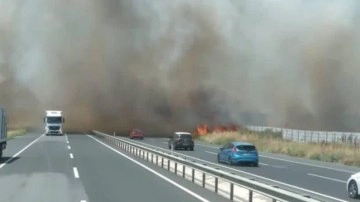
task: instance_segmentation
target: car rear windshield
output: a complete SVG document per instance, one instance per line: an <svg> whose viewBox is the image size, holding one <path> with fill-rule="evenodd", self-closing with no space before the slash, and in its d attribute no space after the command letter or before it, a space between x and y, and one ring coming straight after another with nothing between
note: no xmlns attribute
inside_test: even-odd
<svg viewBox="0 0 360 202"><path fill-rule="evenodd" d="M180 135L180 138L183 139L192 139L192 136L191 135L187 135L184 134Z"/></svg>
<svg viewBox="0 0 360 202"><path fill-rule="evenodd" d="M256 147L252 145L239 145L235 147L239 150L252 151L256 150Z"/></svg>

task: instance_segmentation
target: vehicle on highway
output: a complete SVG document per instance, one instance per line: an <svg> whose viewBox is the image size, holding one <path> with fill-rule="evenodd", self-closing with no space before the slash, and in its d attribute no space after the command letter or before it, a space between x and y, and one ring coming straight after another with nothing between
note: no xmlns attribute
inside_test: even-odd
<svg viewBox="0 0 360 202"><path fill-rule="evenodd" d="M62 111L55 111L49 110L47 111L46 112L46 116L44 117L45 127L45 132L46 136L51 135L63 135L62 125L65 121L64 117L63 119Z"/></svg>
<svg viewBox="0 0 360 202"><path fill-rule="evenodd" d="M1 122L0 129L0 158L1 158L3 154L3 150L5 150L7 145L7 117L6 112L4 108L0 107L0 124Z"/></svg>
<svg viewBox="0 0 360 202"><path fill-rule="evenodd" d="M170 138L168 142L168 145L169 149L172 149L176 150L181 148L182 149L190 149L192 152L194 149L194 142L192 136L192 134L187 132L174 132L174 133Z"/></svg>
<svg viewBox="0 0 360 202"><path fill-rule="evenodd" d="M257 167L259 163L259 158L257 149L253 144L246 142L230 142L221 147L219 152L218 153L217 158L219 163L226 163L230 165L236 165L244 163L249 163Z"/></svg>
<svg viewBox="0 0 360 202"><path fill-rule="evenodd" d="M359 172L349 176L351 177L347 180L347 184L346 187L349 197L354 198L358 198L359 194L358 188L360 184L360 172Z"/></svg>
<svg viewBox="0 0 360 202"><path fill-rule="evenodd" d="M144 132L138 129L133 129L130 133L129 138L132 139L144 139Z"/></svg>

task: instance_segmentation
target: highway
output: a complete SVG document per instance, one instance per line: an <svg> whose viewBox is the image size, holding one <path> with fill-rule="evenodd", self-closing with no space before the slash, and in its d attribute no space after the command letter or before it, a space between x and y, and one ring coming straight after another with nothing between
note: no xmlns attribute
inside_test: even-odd
<svg viewBox="0 0 360 202"><path fill-rule="evenodd" d="M29 133L9 141L0 165L0 193L1 201L12 202L95 202L99 201L104 202L122 201L131 202L145 201L150 202L172 201L176 202L189 201L229 201L224 198L174 175L169 172L141 159L135 158L104 143L89 135L77 134L70 134L63 136L49 136L33 133Z"/></svg>
<svg viewBox="0 0 360 202"><path fill-rule="evenodd" d="M216 146L200 142L195 142L195 151L186 151L178 150L173 152L199 162L206 163L212 167L216 167L254 179L268 184L275 185L310 196L324 199L327 201L359 201L350 199L347 195L346 188L346 182L351 174L360 171L359 168L330 163L320 162L298 158L296 158L280 155L264 153L260 154L260 167L236 166L230 166L223 164L218 164L217 161L216 155L219 149ZM168 138L146 138L143 140L131 140L144 145L159 149L168 150L167 145Z"/></svg>

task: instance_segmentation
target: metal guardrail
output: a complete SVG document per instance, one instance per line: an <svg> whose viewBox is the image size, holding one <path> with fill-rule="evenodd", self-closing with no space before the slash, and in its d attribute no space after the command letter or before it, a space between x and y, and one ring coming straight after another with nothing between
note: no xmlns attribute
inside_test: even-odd
<svg viewBox="0 0 360 202"><path fill-rule="evenodd" d="M171 163L173 163L174 167L173 169L175 174L179 174L179 172L182 168L182 177L186 179L186 170L191 169L191 181L195 184L195 172L200 172L202 177L201 184L204 188L208 177L214 178L214 192L219 194L219 181L221 180L229 183L229 194L228 196L230 200L234 200L234 186L244 188L248 191L247 198L249 202L253 201L255 193L270 198L274 202L278 201L289 202L319 202L319 201L308 197L275 187L258 182L251 179L245 178L232 173L227 172L214 168L210 167L205 164L201 164L175 155L171 155L159 150L152 149L136 143L122 139L117 138L98 131L93 131L95 135L124 150L140 157L170 171Z"/></svg>

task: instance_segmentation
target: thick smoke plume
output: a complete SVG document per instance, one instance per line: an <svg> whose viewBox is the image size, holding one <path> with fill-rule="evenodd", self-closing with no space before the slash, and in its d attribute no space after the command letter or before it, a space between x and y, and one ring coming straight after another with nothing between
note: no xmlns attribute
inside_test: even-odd
<svg viewBox="0 0 360 202"><path fill-rule="evenodd" d="M265 124L274 126L329 130L359 130L360 114L360 79L359 39L360 3L356 0L333 1L329 0L243 0L239 1L225 0L85 0L0 0L0 104L7 107L12 125L41 126L45 109L64 110L67 130L85 131L90 129L125 131L137 127L150 132L162 132L176 130L189 130L199 123L220 123Z"/></svg>

